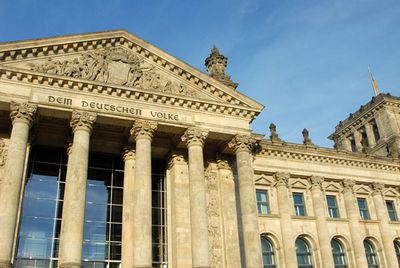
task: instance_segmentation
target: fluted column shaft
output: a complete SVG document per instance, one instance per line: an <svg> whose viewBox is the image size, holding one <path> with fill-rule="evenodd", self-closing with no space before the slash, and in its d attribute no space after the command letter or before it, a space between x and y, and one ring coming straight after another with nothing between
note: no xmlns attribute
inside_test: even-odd
<svg viewBox="0 0 400 268"><path fill-rule="evenodd" d="M131 130L131 135L134 136L136 143L136 153L133 198L133 234L134 238L133 243L133 267L138 268L152 268L152 195L151 160L151 144L154 133L157 127L156 123L150 121L140 120L136 120Z"/></svg>
<svg viewBox="0 0 400 268"><path fill-rule="evenodd" d="M383 194L384 186L382 183L375 183L372 185L374 190L372 194L373 200L377 214L377 217L379 221L379 227L382 239L383 248L387 263L387 267L398 267L399 265L396 254L393 241L393 237L391 231L387 210L385 203Z"/></svg>
<svg viewBox="0 0 400 268"><path fill-rule="evenodd" d="M11 267L11 261L15 231L16 227L21 186L23 181L23 175L29 134L29 130L36 114L37 106L32 104L11 102L10 106L11 110L10 114L13 124L9 143L7 159L5 164L2 181L0 187L0 267Z"/></svg>
<svg viewBox="0 0 400 268"><path fill-rule="evenodd" d="M186 130L185 134L182 136L182 140L187 142L189 163L189 180L190 202L191 227L192 249L192 267L197 268L210 267L209 252L208 225L206 190L204 171L203 148L205 140L208 134L208 131L203 129L193 127Z"/></svg>
<svg viewBox="0 0 400 268"><path fill-rule="evenodd" d="M279 172L274 174L274 177L276 181L276 185L278 202L280 221L282 240L283 252L284 252L286 268L293 268L297 267L297 259L296 254L295 243L292 232L291 215L292 208L291 205L288 188L288 185L290 174L288 173Z"/></svg>
<svg viewBox="0 0 400 268"><path fill-rule="evenodd" d="M133 268L133 257L134 247L133 242L135 238L133 233L134 227L133 215L135 210L134 203L134 194L135 166L135 151L133 146L127 145L123 150L124 168L123 203L122 228L122 236L121 259L121 263L122 267L127 268Z"/></svg>
<svg viewBox="0 0 400 268"><path fill-rule="evenodd" d="M314 176L310 178L312 199L313 203L314 211L316 219L316 223L318 238L322 260L325 267L334 267L333 257L329 235L329 232L326 219L325 199L322 191L322 187L323 177Z"/></svg>
<svg viewBox="0 0 400 268"><path fill-rule="evenodd" d="M345 204L347 216L349 220L349 226L354 254L356 262L356 267L368 267L364 248L363 243L363 238L361 237L359 229L360 229L359 220L360 216L358 207L357 206L353 188L354 188L355 182L351 180L345 179L343 182L343 186L344 188L343 193Z"/></svg>
<svg viewBox="0 0 400 268"><path fill-rule="evenodd" d="M230 141L229 146L234 149L236 157L240 200L241 215L243 227L244 248L246 267L249 268L262 267L262 256L259 227L258 222L258 215L256 203L255 189L253 173L251 150L256 140L249 135L237 135Z"/></svg>
<svg viewBox="0 0 400 268"><path fill-rule="evenodd" d="M68 164L65 186L60 239L59 262L59 267L77 268L81 266L84 222L86 197L86 190L88 166L90 136L96 119L96 114L87 112L77 111L73 111L70 124L74 132L72 147L69 151Z"/></svg>

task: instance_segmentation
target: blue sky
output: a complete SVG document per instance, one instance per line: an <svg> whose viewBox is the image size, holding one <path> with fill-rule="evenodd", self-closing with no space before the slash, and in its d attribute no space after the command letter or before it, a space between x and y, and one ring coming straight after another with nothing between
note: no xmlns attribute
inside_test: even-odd
<svg viewBox="0 0 400 268"><path fill-rule="evenodd" d="M269 123L274 122L281 137L289 142L302 142L301 130L308 127L313 143L330 148L332 144L326 137L333 132L335 125L368 101L374 95L367 69L369 64L381 91L400 96L400 0L304 0L300 1L275 0L171 1L166 0L140 1L81 1L0 0L0 42L118 29L125 29L204 72L204 61L214 43L229 60L228 71L234 81L239 83L238 90L265 105L265 111L251 124L254 132L269 135Z"/></svg>

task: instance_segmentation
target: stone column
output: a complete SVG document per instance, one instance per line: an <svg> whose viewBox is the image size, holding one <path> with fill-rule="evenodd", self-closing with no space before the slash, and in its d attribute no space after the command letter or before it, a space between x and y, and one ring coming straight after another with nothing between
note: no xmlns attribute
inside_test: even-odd
<svg viewBox="0 0 400 268"><path fill-rule="evenodd" d="M238 231L236 203L235 184L232 169L228 161L224 159L217 159L218 172L219 184L221 199L221 207L223 230L224 244L225 266L223 267L228 267L232 268L236 267L240 268L241 263L239 242Z"/></svg>
<svg viewBox="0 0 400 268"><path fill-rule="evenodd" d="M254 180L253 171L251 150L256 140L251 135L237 135L229 142L229 147L233 148L236 155L240 203L242 223L243 223L243 231L244 247L246 267L249 268L262 267L262 257L260 232L258 222L258 216Z"/></svg>
<svg viewBox="0 0 400 268"><path fill-rule="evenodd" d="M322 189L323 178L318 176L312 176L310 179L312 199L313 203L314 211L316 219L316 223L318 238L322 260L322 264L323 262L326 267L334 267L333 257L332 252L329 234L329 230L327 225L326 214L326 209L325 205L326 201Z"/></svg>
<svg viewBox="0 0 400 268"><path fill-rule="evenodd" d="M383 248L387 263L387 267L398 267L398 263L396 254L393 242L393 236L391 231L391 227L389 223L389 219L387 209L384 198L383 189L384 191L384 184L382 183L376 182L372 184L373 191L372 195L375 208L377 213L377 217L379 221L379 227L382 239Z"/></svg>
<svg viewBox="0 0 400 268"><path fill-rule="evenodd" d="M17 221L21 186L23 181L23 174L29 135L29 130L32 125L37 109L37 105L25 103L17 103L12 101L10 104L10 116L12 120L12 129L8 149L8 153L3 172L3 178L1 178L0 193L0 268L11 267L14 237Z"/></svg>
<svg viewBox="0 0 400 268"><path fill-rule="evenodd" d="M345 136L343 136L339 138L338 147L338 149L343 149L347 151L351 151L350 152L352 151L350 140Z"/></svg>
<svg viewBox="0 0 400 268"><path fill-rule="evenodd" d="M358 152L362 152L363 148L362 144L361 143L361 133L357 130L355 130L353 134L356 148L357 153Z"/></svg>
<svg viewBox="0 0 400 268"><path fill-rule="evenodd" d="M171 253L172 257L169 261L169 266L179 268L192 267L191 229L190 210L189 174L188 164L185 153L176 151L171 154L171 156L168 165L168 169L170 176L170 193L171 201L170 205L171 211L171 226L168 226L171 237L170 241L173 242L169 246L172 252Z"/></svg>
<svg viewBox="0 0 400 268"><path fill-rule="evenodd" d="M276 182L275 186L277 190L278 205L279 209L281 231L283 252L284 251L286 268L297 268L297 261L295 245L295 241L292 232L291 213L293 210L291 205L289 193L288 189L288 185L290 174L288 173L278 172L273 175Z"/></svg>
<svg viewBox="0 0 400 268"><path fill-rule="evenodd" d="M65 187L60 238L59 261L59 267L80 268L82 260L82 250L85 206L86 200L86 190L88 166L90 136L92 132L94 124L96 120L96 114L83 111L73 111L70 123L74 134L72 146L69 150L68 164Z"/></svg>
<svg viewBox="0 0 400 268"><path fill-rule="evenodd" d="M122 236L121 259L121 263L122 267L133 268L133 242L135 238L133 233L134 227L133 215L135 210L133 201L135 192L134 193L135 170L135 151L134 146L130 145L126 145L123 149L124 171L123 204L122 227Z"/></svg>
<svg viewBox="0 0 400 268"><path fill-rule="evenodd" d="M360 216L359 209L356 203L356 199L354 193L354 187L355 183L353 180L345 179L342 181L343 187L343 194L345 203L346 211L349 222L349 226L354 254L356 262L356 267L368 267L363 243L363 239L360 233L360 229L359 220Z"/></svg>
<svg viewBox="0 0 400 268"><path fill-rule="evenodd" d="M154 121L138 120L135 121L131 130L131 135L135 138L136 144L135 178L133 196L133 234L134 238L133 243L133 267L138 268L152 268L152 190L151 183L152 179L151 168L151 144L157 125Z"/></svg>
<svg viewBox="0 0 400 268"><path fill-rule="evenodd" d="M192 243L192 267L197 268L203 268L210 267L209 247L208 230L207 202L206 197L206 189L204 173L204 169L203 148L205 140L208 134L208 130L195 127L188 128L182 137L182 140L186 142L188 148L189 162L189 180L190 202L191 227Z"/></svg>
<svg viewBox="0 0 400 268"><path fill-rule="evenodd" d="M373 132L372 125L370 123L366 123L365 125L365 129L368 142L369 146L370 147L374 147L376 144L375 137Z"/></svg>

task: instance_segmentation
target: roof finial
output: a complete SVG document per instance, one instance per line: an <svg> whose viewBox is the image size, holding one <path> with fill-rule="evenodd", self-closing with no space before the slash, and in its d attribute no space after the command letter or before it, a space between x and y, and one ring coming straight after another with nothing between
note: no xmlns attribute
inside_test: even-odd
<svg viewBox="0 0 400 268"><path fill-rule="evenodd" d="M228 60L224 55L220 54L220 53L218 49L215 44L211 50L211 54L205 59L205 65L208 72L210 76L221 82L226 85L235 89L237 88L238 84L232 81L228 75L226 73L226 69Z"/></svg>

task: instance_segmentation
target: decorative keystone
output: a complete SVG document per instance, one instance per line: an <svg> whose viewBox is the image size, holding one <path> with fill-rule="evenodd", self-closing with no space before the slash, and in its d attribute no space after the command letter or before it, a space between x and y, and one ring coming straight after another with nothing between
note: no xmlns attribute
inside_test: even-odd
<svg viewBox="0 0 400 268"><path fill-rule="evenodd" d="M188 128L182 136L181 139L182 141L186 142L186 143L188 147L192 145L199 145L203 147L206 139L208 135L209 131L206 129L195 127L190 127L192 128Z"/></svg>
<svg viewBox="0 0 400 268"><path fill-rule="evenodd" d="M154 134L157 128L157 123L152 121L138 119L134 122L133 126L130 131L131 135L135 137L135 140L142 139L142 138L152 140L154 136Z"/></svg>
<svg viewBox="0 0 400 268"><path fill-rule="evenodd" d="M24 103L19 103L12 101L10 103L10 115L13 124L18 121L26 122L27 123L31 126L35 118L37 110L37 106L36 104Z"/></svg>
<svg viewBox="0 0 400 268"><path fill-rule="evenodd" d="M72 117L70 122L70 126L71 126L74 134L76 130L84 130L89 132L90 133L92 132L94 125L96 121L97 117L96 113L93 113L84 111L80 111L74 110L72 113Z"/></svg>

